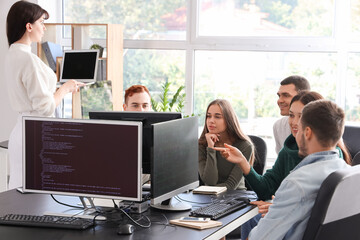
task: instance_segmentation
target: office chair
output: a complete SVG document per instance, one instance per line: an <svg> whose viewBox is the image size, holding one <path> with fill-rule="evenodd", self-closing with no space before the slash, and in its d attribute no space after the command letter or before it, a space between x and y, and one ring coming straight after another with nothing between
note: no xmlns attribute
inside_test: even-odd
<svg viewBox="0 0 360 240"><path fill-rule="evenodd" d="M308 222L304 233L303 240L312 240L353 239L359 239L360 233L360 192L357 191L360 180L360 166L355 166L353 167L336 171L331 174L325 179L320 188Z"/></svg>
<svg viewBox="0 0 360 240"><path fill-rule="evenodd" d="M352 166L354 166L360 164L360 151L353 157L352 162Z"/></svg>
<svg viewBox="0 0 360 240"><path fill-rule="evenodd" d="M254 165L253 167L256 172L261 175L263 174L265 166L266 166L267 148L266 142L260 137L252 135L248 135L253 143L255 148L255 160Z"/></svg>
<svg viewBox="0 0 360 240"><path fill-rule="evenodd" d="M263 174L265 166L266 166L267 148L267 146L264 140L260 137L252 135L248 135L253 143L255 148L255 161L253 167L256 172L261 175ZM251 186L245 180L245 185L248 190L252 190Z"/></svg>
<svg viewBox="0 0 360 240"><path fill-rule="evenodd" d="M352 126L345 126L343 137L344 142L350 153L352 158L354 158L356 154L360 151L360 137L359 139L360 133L360 127Z"/></svg>

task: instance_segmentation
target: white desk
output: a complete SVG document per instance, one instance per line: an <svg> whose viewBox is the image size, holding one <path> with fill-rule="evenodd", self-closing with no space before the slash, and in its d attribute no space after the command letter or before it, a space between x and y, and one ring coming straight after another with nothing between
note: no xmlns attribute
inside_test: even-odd
<svg viewBox="0 0 360 240"><path fill-rule="evenodd" d="M236 219L230 223L206 238L204 239L209 240L216 240L220 239L228 234L258 214L258 208L256 207L240 217Z"/></svg>

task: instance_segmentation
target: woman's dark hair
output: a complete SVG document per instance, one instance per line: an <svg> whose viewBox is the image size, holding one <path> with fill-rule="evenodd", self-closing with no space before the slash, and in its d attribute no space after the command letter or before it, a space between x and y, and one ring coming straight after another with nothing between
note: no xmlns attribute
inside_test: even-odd
<svg viewBox="0 0 360 240"><path fill-rule="evenodd" d="M293 98L290 103L290 107L293 103L294 102L299 101L304 105L306 105L311 102L314 101L322 99L324 99L322 95L314 91L310 91L305 90L301 91L296 95Z"/></svg>
<svg viewBox="0 0 360 240"><path fill-rule="evenodd" d="M306 105L311 102L318 100L324 99L322 95L316 92L312 91L300 91L296 96L295 95L291 101L290 106L295 102L299 101L300 102L304 105ZM343 141L341 137L339 141L337 144L337 146L341 149L343 156L344 161L348 164L351 164L352 158L351 160L351 155L348 150Z"/></svg>
<svg viewBox="0 0 360 240"><path fill-rule="evenodd" d="M47 11L40 7L39 5L25 1L19 1L14 3L8 12L6 26L6 30L8 41L9 46L20 39L24 34L26 30L26 24L30 23L32 24L39 19L45 14L45 19L49 19L49 15Z"/></svg>

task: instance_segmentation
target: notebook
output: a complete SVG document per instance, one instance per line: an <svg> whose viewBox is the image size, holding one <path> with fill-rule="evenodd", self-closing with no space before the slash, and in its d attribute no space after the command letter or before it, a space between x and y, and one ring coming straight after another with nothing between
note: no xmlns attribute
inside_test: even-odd
<svg viewBox="0 0 360 240"><path fill-rule="evenodd" d="M226 191L227 189L226 187L212 186L201 186L193 190L193 193L196 194L215 194L215 195Z"/></svg>
<svg viewBox="0 0 360 240"><path fill-rule="evenodd" d="M218 221L211 220L207 222L187 222L181 221L178 219L168 221L172 224L187 227L201 230L220 226L222 225L222 223Z"/></svg>

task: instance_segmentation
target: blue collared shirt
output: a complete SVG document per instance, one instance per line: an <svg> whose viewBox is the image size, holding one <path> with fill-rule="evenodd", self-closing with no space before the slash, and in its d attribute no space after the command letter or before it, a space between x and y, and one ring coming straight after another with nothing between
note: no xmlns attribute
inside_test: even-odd
<svg viewBox="0 0 360 240"><path fill-rule="evenodd" d="M262 239L302 239L309 218L320 186L327 176L333 172L340 169L350 167L343 159L339 158L338 151L330 151L318 152L310 155L303 159L283 181L276 192L274 201L265 217L260 220L258 226L253 229L249 235L249 239L259 240Z"/></svg>

